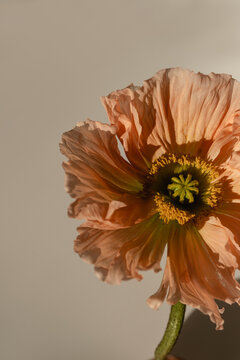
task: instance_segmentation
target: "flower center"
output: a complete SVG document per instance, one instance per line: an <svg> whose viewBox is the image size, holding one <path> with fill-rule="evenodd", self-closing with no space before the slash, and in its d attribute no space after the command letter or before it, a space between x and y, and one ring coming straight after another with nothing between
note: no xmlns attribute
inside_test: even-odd
<svg viewBox="0 0 240 360"><path fill-rule="evenodd" d="M179 200L182 204L186 198L190 202L188 203L193 203L194 201L194 194L198 194L199 193L199 189L198 188L199 182L196 180L192 180L192 176L191 174L187 174L186 179L185 179L183 174L181 174L177 177L173 177L171 178L172 182L167 187L169 191L170 189L170 195L174 197L179 197Z"/></svg>
<svg viewBox="0 0 240 360"><path fill-rule="evenodd" d="M165 154L152 163L149 173L147 189L153 194L157 210L161 219L166 223L170 221L176 221L182 225L192 219L197 220L197 218L207 215L212 209L218 205L221 198L221 193L222 189L219 179L219 173L213 163L202 160L200 157L193 157L186 155Z"/></svg>

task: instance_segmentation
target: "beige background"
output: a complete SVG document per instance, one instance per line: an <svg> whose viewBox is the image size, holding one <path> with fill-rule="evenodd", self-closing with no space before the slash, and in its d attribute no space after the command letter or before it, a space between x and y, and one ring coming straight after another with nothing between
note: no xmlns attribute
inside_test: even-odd
<svg viewBox="0 0 240 360"><path fill-rule="evenodd" d="M139 283L134 280L118 286L110 286L100 282L94 275L92 267L79 259L71 248L78 222L67 218L66 209L70 199L63 189L62 157L57 149L61 133L73 127L75 123L88 117L94 120L108 121L98 97L115 89L124 87L131 82L140 84L161 68L179 66L207 73L212 71L230 73L240 80L240 1L142 0L100 1L62 0L0 0L0 55L1 171L1 294L0 320L1 334L0 359L5 360L146 360L152 357L153 351L161 336L167 320L169 308L165 303L158 312L148 309L145 299L156 290L160 283L161 275L146 273L143 281ZM226 315L226 332L215 334L214 327L206 317L197 312L190 313L181 340L175 350L187 360L218 359L239 360L237 337L239 333L240 315L237 307Z"/></svg>

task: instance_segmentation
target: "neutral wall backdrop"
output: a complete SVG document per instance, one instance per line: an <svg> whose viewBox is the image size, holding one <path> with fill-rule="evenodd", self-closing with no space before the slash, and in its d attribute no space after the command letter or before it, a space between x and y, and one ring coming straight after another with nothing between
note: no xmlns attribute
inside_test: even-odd
<svg viewBox="0 0 240 360"><path fill-rule="evenodd" d="M92 266L85 263L73 252L72 246L76 233L77 221L68 219L66 210L71 198L63 190L63 172L61 165L63 158L58 149L61 133L72 128L77 121L88 118L105 122L107 118L99 99L113 90L125 87L130 83L140 84L161 68L179 66L206 73L212 72L229 73L240 80L240 2L236 0L167 0L98 0L0 0L0 54L1 174L1 294L0 319L1 334L0 359L5 360L145 360L151 359L155 347L163 334L170 308L166 303L156 312L148 308L144 300L160 286L161 274L146 273L143 282L133 280L118 286L109 286L99 281L94 275ZM226 318L226 332L217 333L207 317L189 309L187 313L186 328L175 350L187 360L218 359L239 360L236 334L239 334L240 313L236 306L226 312L233 315L230 321ZM223 353L231 338L230 357Z"/></svg>

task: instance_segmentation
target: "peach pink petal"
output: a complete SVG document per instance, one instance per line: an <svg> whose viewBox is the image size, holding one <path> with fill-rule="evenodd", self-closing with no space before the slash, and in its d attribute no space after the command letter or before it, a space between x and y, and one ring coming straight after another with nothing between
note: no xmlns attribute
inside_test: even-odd
<svg viewBox="0 0 240 360"><path fill-rule="evenodd" d="M157 73L154 77L147 81L152 89L153 105L156 110L156 126L147 142L155 144L162 137L166 138L171 147L172 152L180 151L185 153L189 153L193 156L202 153L204 154L211 142L233 117L236 111L239 110L240 84L229 75L212 73L208 75L198 73L196 74L191 71L177 68L163 70Z"/></svg>
<svg viewBox="0 0 240 360"><path fill-rule="evenodd" d="M208 158L214 161L215 164L225 166L234 166L234 162L233 158L236 151L240 144L240 110L238 110L231 116L229 116L229 120L225 127L222 128L218 133L218 134L214 140L208 151ZM240 100L239 101L239 108L240 106ZM239 160L238 163L239 165ZM239 98L240 99L240 95Z"/></svg>
<svg viewBox="0 0 240 360"><path fill-rule="evenodd" d="M222 224L220 225L226 228L228 232L229 246L228 251L232 253L235 257L238 264L238 269L240 269L240 231L239 233L240 225L240 204L238 203L226 203L219 207L216 211L216 216L218 216L218 221Z"/></svg>
<svg viewBox="0 0 240 360"><path fill-rule="evenodd" d="M84 219L90 222L92 227L102 229L113 229L129 227L142 221L150 217L156 213L153 199L145 199L134 197L130 194L126 194L121 197L121 201L114 200L110 202L103 202L91 199L91 197L86 199L79 198L69 206L69 216L80 219Z"/></svg>
<svg viewBox="0 0 240 360"><path fill-rule="evenodd" d="M167 239L165 230L166 226L160 226L160 222L157 215L151 218L129 228L114 230L107 230L95 229L91 227L91 223L86 223L78 228L79 235L75 241L74 249L81 257L87 261L95 264L95 269L98 276L104 281L111 283L119 283L123 280L134 278L141 280L142 277L137 270L144 270L152 268L156 271L160 271L160 262Z"/></svg>
<svg viewBox="0 0 240 360"><path fill-rule="evenodd" d="M80 180L80 185L88 188L99 193L103 197L112 196L116 198L119 194L128 193L138 193L142 188L142 178L138 171L122 158L119 151L115 134L115 128L116 127L89 120L83 123L79 123L74 129L63 134L60 146L62 153L69 158L69 162L64 164L66 173L75 176L71 180L75 179L76 181Z"/></svg>
<svg viewBox="0 0 240 360"><path fill-rule="evenodd" d="M224 164L221 164L221 166L224 170L224 171L223 175L226 180L227 181L223 181L224 188L223 189L223 193L224 203L235 202L240 202L240 141L238 140L239 141L235 142L231 156L228 156L227 159Z"/></svg>
<svg viewBox="0 0 240 360"><path fill-rule="evenodd" d="M154 207L152 199L143 199L136 195L142 188L142 184L143 180L139 172L135 169L121 157L117 145L114 126L89 121L79 124L76 128L64 134L61 146L61 150L70 160L63 164L66 173L65 186L70 195L76 199L70 206L68 211L69 216L88 220L94 222L94 227L108 228L127 227L136 223L152 215Z"/></svg>
<svg viewBox="0 0 240 360"><path fill-rule="evenodd" d="M169 303L173 304L180 301L199 309L204 313L209 315L211 320L216 324L216 329L223 329L223 320L220 315L222 312L215 303L214 299L222 300L228 303L240 302L240 287L234 278L234 267L230 266L224 266L219 262L218 255L210 249L206 242L211 241L211 237L213 233L205 233L205 241L197 230L182 227L177 232L173 231L172 235L168 241L168 254L167 261L161 286L159 290L152 296L148 300L149 305L154 308L158 308L166 296ZM226 256L222 255L222 260L226 261ZM210 238L206 241L206 236ZM221 251L221 246L218 250Z"/></svg>
<svg viewBox="0 0 240 360"><path fill-rule="evenodd" d="M131 84L127 88L113 92L107 96L101 98L107 112L110 122L117 126L117 134L122 143L128 158L133 165L137 168L145 171L149 168L153 154L159 146L159 145L152 146L147 144L147 140L152 131L155 126L156 121L155 110L152 104L152 98L149 92L148 86L136 87Z"/></svg>
<svg viewBox="0 0 240 360"><path fill-rule="evenodd" d="M229 230L231 229L224 226L217 217L211 216L205 223L198 231L206 243L213 253L217 254L219 266L230 267L237 269L238 266L237 257L232 253L231 249L233 244L232 239L233 233Z"/></svg>
<svg viewBox="0 0 240 360"><path fill-rule="evenodd" d="M145 161L149 162L168 151L190 153L194 156L201 153L205 156L213 141L227 124L232 122L236 111L239 110L240 84L229 75L213 73L206 75L200 73L196 74L188 70L174 68L160 71L150 79L144 82L143 87L135 87L131 85L125 89L113 92L102 99L108 113L110 121L117 126L117 134L122 142L130 161L140 168L144 167ZM153 153L155 148L155 156Z"/></svg>
<svg viewBox="0 0 240 360"><path fill-rule="evenodd" d="M239 203L240 201L240 169L235 169L231 168L228 164L223 168L223 171L221 175L220 174L220 178L222 185L222 201L218 207L219 209L226 204L233 203Z"/></svg>

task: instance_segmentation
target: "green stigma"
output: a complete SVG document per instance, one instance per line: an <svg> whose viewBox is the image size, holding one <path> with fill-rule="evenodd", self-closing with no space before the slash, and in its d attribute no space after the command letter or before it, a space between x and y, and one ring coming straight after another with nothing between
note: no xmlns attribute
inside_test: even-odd
<svg viewBox="0 0 240 360"><path fill-rule="evenodd" d="M175 197L179 197L179 200L182 204L186 198L190 204L194 202L194 198L193 194L196 194L195 195L199 193L199 189L198 188L199 182L196 180L192 180L192 175L188 174L185 180L184 176L181 174L177 177L171 177L172 183L167 186L168 190L172 191L171 192L171 196Z"/></svg>

